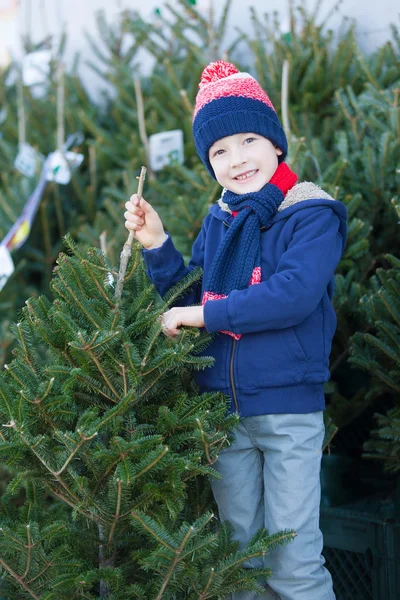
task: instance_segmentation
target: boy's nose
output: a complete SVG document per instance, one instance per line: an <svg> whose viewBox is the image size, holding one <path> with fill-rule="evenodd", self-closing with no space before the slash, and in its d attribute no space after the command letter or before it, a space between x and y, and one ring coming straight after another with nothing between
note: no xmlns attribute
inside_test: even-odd
<svg viewBox="0 0 400 600"><path fill-rule="evenodd" d="M232 152L230 159L231 164L231 168L244 164L246 161L246 156L244 152L240 151L235 151L237 152Z"/></svg>

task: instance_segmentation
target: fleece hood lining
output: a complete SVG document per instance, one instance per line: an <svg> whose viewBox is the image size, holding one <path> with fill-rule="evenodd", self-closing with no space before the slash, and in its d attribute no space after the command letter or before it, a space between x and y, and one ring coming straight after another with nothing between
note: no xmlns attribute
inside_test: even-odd
<svg viewBox="0 0 400 600"><path fill-rule="evenodd" d="M289 190L285 197L285 198L278 208L278 213L302 201L318 199L337 201L320 187L312 182L302 182L297 184ZM223 201L223 194L218 201L218 204L222 210L232 214L228 204Z"/></svg>

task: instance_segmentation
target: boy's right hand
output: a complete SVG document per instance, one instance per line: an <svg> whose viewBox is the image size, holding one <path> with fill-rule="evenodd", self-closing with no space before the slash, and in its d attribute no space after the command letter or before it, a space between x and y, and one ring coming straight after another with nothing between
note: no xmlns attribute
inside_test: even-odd
<svg viewBox="0 0 400 600"><path fill-rule="evenodd" d="M164 230L161 220L158 214L149 203L145 201L143 197L139 201L138 194L133 194L130 199L125 205L127 210L124 214L125 220L125 227L134 233L134 237L147 249L151 249L160 247L168 237Z"/></svg>

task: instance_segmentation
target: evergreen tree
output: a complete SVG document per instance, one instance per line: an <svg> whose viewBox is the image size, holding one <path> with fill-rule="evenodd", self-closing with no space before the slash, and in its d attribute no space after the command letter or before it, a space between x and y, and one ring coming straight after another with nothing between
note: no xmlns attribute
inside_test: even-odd
<svg viewBox="0 0 400 600"><path fill-rule="evenodd" d="M198 394L189 376L191 370L206 368L213 359L197 356L207 345L211 336L186 327L176 340L162 335L159 317L201 274L196 271L175 287L161 303L145 274L140 245L135 243L125 279L122 300L116 301L108 273L117 274L103 254L93 248L84 253L67 238L68 254L60 253L51 287L55 300L43 296L29 299L14 330L18 342L12 360L0 375L0 458L15 474L0 500L0 563L4 580L2 593L10 599L34 598L42 600L75 598L144 599L217 599L238 589L262 590L257 578L268 576L268 569L243 569L244 561L260 556L293 538L293 532L258 532L247 548L239 550L227 527L218 524L212 514L192 500L197 477L216 476L212 466L238 420L237 415L226 416L226 399L221 393ZM22 489L26 492L23 503L14 501Z"/></svg>
<svg viewBox="0 0 400 600"><path fill-rule="evenodd" d="M396 472L400 471L400 404L399 400L400 380L399 358L400 354L400 259L388 253L385 257L391 268L378 268L370 282L370 292L361 298L361 310L368 325L369 331L363 334L359 332L352 337L352 349L350 363L357 366L371 374L371 382L366 398L376 404L378 399L383 399L385 405L390 407L386 414L376 413L378 428L372 431L372 438L364 444L365 457L383 460L385 468L389 471ZM400 215L398 203L396 203L397 211Z"/></svg>

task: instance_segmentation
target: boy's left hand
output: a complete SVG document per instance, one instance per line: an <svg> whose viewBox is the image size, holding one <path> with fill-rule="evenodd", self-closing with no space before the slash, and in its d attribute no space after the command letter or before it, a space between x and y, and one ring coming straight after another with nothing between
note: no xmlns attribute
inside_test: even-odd
<svg viewBox="0 0 400 600"><path fill-rule="evenodd" d="M193 307L174 307L163 314L161 319L163 326L162 332L166 335L172 337L176 337L180 332L179 327L182 326L198 327L196 328L204 327L204 306L195 306Z"/></svg>

